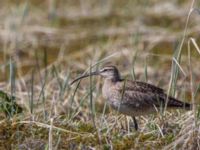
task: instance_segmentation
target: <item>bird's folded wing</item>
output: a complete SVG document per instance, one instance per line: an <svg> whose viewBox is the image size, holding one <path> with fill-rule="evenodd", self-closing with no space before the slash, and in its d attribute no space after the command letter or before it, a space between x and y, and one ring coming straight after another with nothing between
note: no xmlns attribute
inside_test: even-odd
<svg viewBox="0 0 200 150"><path fill-rule="evenodd" d="M133 107L149 107L153 106L160 107L164 107L167 100L167 105L168 107L181 108L189 108L192 106L188 103L186 103L176 99L170 96L168 98L166 94L163 94L165 93L158 95L160 94L150 93L145 93L137 91L132 91L128 90L130 91L124 91L122 101L123 104L131 105Z"/></svg>
<svg viewBox="0 0 200 150"><path fill-rule="evenodd" d="M125 80L123 82L119 82L117 86L118 90L122 90L125 89L126 91L130 91L128 90L132 91L147 92L161 94L165 93L164 92L164 90L160 88L150 84L142 82L137 81Z"/></svg>
<svg viewBox="0 0 200 150"><path fill-rule="evenodd" d="M166 105L164 104L165 100L161 97L160 96L153 93L145 93L137 91L132 91L128 90L130 91L125 91L122 96L122 104L132 105L134 107L147 107L154 106L158 107Z"/></svg>

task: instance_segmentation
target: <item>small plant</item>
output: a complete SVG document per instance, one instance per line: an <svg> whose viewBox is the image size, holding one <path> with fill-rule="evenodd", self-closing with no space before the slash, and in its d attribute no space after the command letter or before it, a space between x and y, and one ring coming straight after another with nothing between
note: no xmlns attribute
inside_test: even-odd
<svg viewBox="0 0 200 150"><path fill-rule="evenodd" d="M20 113L22 112L22 108L17 104L15 100L16 100L16 97L8 95L8 94L2 91L0 91L0 112L2 112L7 116L5 117L9 117L9 118L13 116L15 114Z"/></svg>

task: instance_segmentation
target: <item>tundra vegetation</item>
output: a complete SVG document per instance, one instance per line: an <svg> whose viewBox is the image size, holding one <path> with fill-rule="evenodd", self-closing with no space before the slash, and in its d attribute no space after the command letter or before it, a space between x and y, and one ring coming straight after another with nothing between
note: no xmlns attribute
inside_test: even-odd
<svg viewBox="0 0 200 150"><path fill-rule="evenodd" d="M196 1L176 0L172 1L164 0L145 0L141 1L137 0L81 0L77 1L67 0L24 0L16 1L0 1L0 75L0 149L42 149L56 150L67 149L188 149L200 149L200 133L199 129L200 125L199 93L200 87L200 69L199 28L200 18L198 9L200 2ZM171 111L163 111L158 109L158 113L152 115L139 117L140 131L135 131L132 125L132 118L120 114L110 108L101 94L102 81L101 77L84 79L71 87L69 83L84 72L89 72L97 69L109 62L118 67L123 77L150 83L165 89L168 94L182 100L193 104L192 111L175 110Z"/></svg>

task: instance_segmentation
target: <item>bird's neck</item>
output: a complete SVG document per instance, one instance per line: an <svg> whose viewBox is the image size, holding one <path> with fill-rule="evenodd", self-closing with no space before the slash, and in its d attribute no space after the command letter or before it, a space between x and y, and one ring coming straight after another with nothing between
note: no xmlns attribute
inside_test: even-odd
<svg viewBox="0 0 200 150"><path fill-rule="evenodd" d="M112 78L111 79L112 82L116 82L121 81L121 79L120 75L118 71L116 71L116 72Z"/></svg>
<svg viewBox="0 0 200 150"><path fill-rule="evenodd" d="M118 76L115 77L111 78L109 78L105 79L105 82L111 83L115 83L123 80Z"/></svg>
<svg viewBox="0 0 200 150"><path fill-rule="evenodd" d="M104 80L104 81L102 89L103 97L107 99L109 99L109 96L112 95L112 91L113 87L114 86L122 79L114 79L110 78L112 79L107 78L105 79Z"/></svg>
<svg viewBox="0 0 200 150"><path fill-rule="evenodd" d="M109 80L111 80L111 82L116 82L121 81L121 78L113 78Z"/></svg>

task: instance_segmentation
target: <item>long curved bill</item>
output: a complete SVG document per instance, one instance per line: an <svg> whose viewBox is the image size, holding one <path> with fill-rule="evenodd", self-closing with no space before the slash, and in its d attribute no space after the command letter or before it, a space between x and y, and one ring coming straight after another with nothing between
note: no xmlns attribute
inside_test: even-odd
<svg viewBox="0 0 200 150"><path fill-rule="evenodd" d="M70 84L71 85L78 81L78 80L82 80L80 79L84 78L95 75L99 75L99 72L95 71L97 72L91 72L90 74L86 74L79 77L72 81Z"/></svg>

